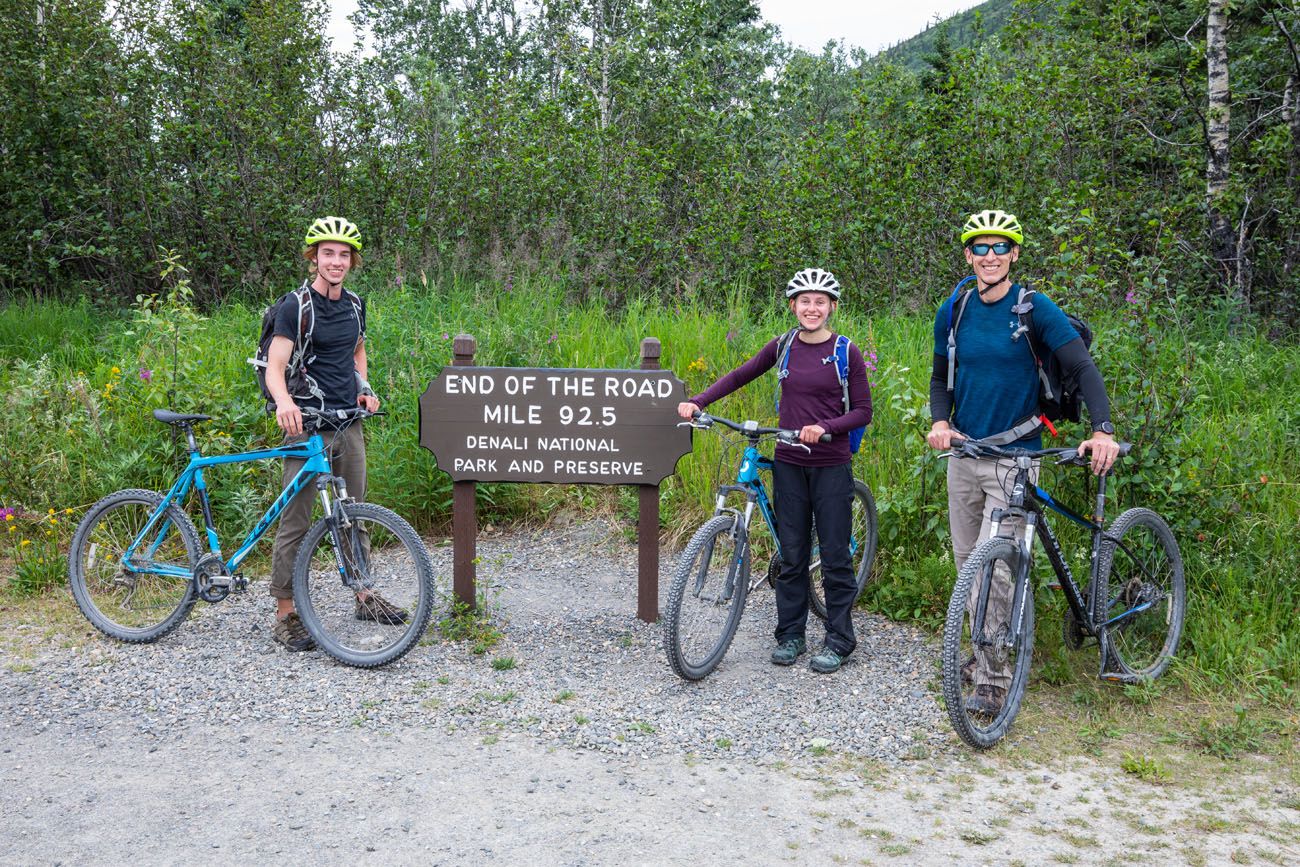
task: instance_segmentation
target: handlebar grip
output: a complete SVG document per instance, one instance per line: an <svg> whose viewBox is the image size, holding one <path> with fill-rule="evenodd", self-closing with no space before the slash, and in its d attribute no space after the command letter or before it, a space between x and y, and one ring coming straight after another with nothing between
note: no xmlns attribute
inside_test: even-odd
<svg viewBox="0 0 1300 867"><path fill-rule="evenodd" d="M819 442L828 443L832 441L833 437L830 433L825 433L819 438Z"/></svg>

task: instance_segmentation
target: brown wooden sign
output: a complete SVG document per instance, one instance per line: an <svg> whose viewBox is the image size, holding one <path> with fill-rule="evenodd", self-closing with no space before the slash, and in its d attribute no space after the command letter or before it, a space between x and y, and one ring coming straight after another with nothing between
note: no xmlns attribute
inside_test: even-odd
<svg viewBox="0 0 1300 867"><path fill-rule="evenodd" d="M456 481L502 481L558 483L655 485L674 472L677 461L691 450L690 428L678 427L677 404L686 398L684 383L667 370L550 369L447 366L420 397L420 444L435 454L438 466Z"/></svg>

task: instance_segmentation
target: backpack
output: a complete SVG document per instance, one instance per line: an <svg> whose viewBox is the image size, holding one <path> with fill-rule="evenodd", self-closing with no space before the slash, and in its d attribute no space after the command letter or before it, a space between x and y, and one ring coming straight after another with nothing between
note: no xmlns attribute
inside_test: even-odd
<svg viewBox="0 0 1300 867"><path fill-rule="evenodd" d="M847 415L851 408L848 383L849 367L848 348L851 342L843 335L837 335L834 350L834 357L837 376L842 389L844 410ZM777 346L778 368L778 384L774 402L779 414L779 398L781 383L789 375L788 360L790 348L800 329L796 326L780 337ZM865 433L865 425L848 431L850 451L854 454L858 452Z"/></svg>
<svg viewBox="0 0 1300 867"><path fill-rule="evenodd" d="M1037 293L1031 286L1021 286L1016 303L1011 310L1017 314L1020 324L1011 337L1015 341L1023 334L1027 335L1028 345L1039 379L1039 407L1041 419L1053 435L1057 433L1051 422L1062 421L1078 422L1081 418L1082 392L1076 378L1066 375L1054 353L1045 351L1034 328L1032 295ZM947 391L955 390L956 348L955 334L966 305L976 289L963 287L976 279L973 274L958 282L950 299L947 347L948 363ZM1067 320L1090 351L1094 333L1085 320L1073 314L1065 313Z"/></svg>
<svg viewBox="0 0 1300 867"><path fill-rule="evenodd" d="M270 346L274 337L275 322L282 307L287 304L296 305L299 326L293 349L285 371L286 386L291 397L301 406L319 410L324 410L324 395L316 381L307 371L315 356L311 348L315 321L315 313L310 294L313 290L308 280L301 287L284 295L264 310L256 356L246 359L253 367L268 413L275 413L275 401L267 386L266 379ZM359 296L347 290L343 290L351 304L360 329L360 337L364 339L364 329Z"/></svg>

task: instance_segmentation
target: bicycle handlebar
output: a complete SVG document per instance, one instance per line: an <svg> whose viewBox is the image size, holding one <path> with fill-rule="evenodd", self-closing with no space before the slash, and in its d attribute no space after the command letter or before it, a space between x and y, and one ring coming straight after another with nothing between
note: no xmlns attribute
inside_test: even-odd
<svg viewBox="0 0 1300 867"><path fill-rule="evenodd" d="M309 426L315 427L324 426L340 429L354 422L368 418L388 414L383 410L372 412L361 407L352 407L329 410L317 410L309 408L300 408L305 428Z"/></svg>
<svg viewBox="0 0 1300 867"><path fill-rule="evenodd" d="M725 418L700 411L692 412L692 422L685 423L697 428L706 429L716 422L742 434L756 438L763 436L772 436L789 445L806 446L799 438L800 431L760 426L754 421L750 420L740 423ZM819 442L830 442L833 438L832 434L824 433L820 438Z"/></svg>
<svg viewBox="0 0 1300 867"><path fill-rule="evenodd" d="M1008 448L987 443L982 440L953 437L951 456L959 458L1002 458L1013 459L1023 457L1035 459L1054 456L1058 457L1057 465L1087 466L1091 460L1087 455L1080 455L1075 447L1057 447L1036 450L1021 448ZM1128 456L1133 446L1129 443L1119 443L1119 457Z"/></svg>

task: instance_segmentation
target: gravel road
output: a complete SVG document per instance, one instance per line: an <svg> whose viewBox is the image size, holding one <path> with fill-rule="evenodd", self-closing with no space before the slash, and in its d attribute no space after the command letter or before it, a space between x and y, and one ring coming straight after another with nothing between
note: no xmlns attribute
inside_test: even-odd
<svg viewBox="0 0 1300 867"><path fill-rule="evenodd" d="M702 683L677 680L662 656L659 627L635 620L635 549L603 523L489 534L479 541L479 576L502 640L480 655L466 642L432 640L389 668L364 672L335 664L319 653L289 654L269 643L270 604L258 583L248 595L198 609L189 622L155 646L124 646L103 639L74 617L53 628L0 614L0 632L15 654L0 671L0 863L243 862L283 854L328 863L548 864L789 862L1004 863L1104 863L1136 851L1147 864L1197 861L1178 828L1208 827L1194 847L1212 862L1238 853L1300 861L1294 791L1284 782L1242 778L1215 792L1247 818L1223 828L1204 820L1205 791L1159 789L1085 760L1060 760L1047 767L1013 767L997 755L973 755L952 736L934 694L936 648L922 632L858 611L859 649L840 673L828 676L767 663L774 613L770 591L755 593L724 665ZM449 581L451 548L432 548L440 580ZM672 560L665 555L663 599Z"/></svg>

